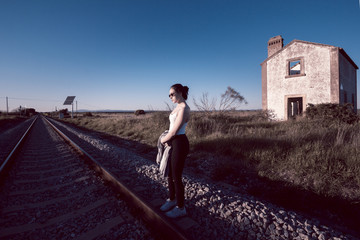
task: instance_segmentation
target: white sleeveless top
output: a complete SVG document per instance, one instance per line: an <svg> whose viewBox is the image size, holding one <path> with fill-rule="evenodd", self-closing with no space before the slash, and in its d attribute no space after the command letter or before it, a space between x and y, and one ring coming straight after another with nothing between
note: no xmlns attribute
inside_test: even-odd
<svg viewBox="0 0 360 240"><path fill-rule="evenodd" d="M171 114L169 115L170 125L169 130L170 132L173 127L177 116L177 113L173 113L175 114ZM177 135L185 134L185 130L187 125L187 122L185 123L181 126L179 130L176 134Z"/></svg>

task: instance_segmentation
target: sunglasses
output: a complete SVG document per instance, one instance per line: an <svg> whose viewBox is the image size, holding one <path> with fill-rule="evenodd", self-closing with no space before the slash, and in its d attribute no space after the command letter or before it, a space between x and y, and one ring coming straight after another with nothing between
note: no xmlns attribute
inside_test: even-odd
<svg viewBox="0 0 360 240"><path fill-rule="evenodd" d="M169 96L170 99L172 97L175 96L175 93L170 93Z"/></svg>

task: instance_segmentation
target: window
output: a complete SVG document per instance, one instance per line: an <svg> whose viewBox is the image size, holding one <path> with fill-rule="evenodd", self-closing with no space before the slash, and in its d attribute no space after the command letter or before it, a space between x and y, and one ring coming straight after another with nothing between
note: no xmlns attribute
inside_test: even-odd
<svg viewBox="0 0 360 240"><path fill-rule="evenodd" d="M289 62L290 67L289 71L289 75L295 75L300 74L300 69L301 71L300 66L301 66L300 64L300 60L296 61Z"/></svg>
<svg viewBox="0 0 360 240"><path fill-rule="evenodd" d="M288 59L287 62L287 74L286 78L293 77L301 76L305 76L305 72L304 59L303 57L298 57L300 58Z"/></svg>

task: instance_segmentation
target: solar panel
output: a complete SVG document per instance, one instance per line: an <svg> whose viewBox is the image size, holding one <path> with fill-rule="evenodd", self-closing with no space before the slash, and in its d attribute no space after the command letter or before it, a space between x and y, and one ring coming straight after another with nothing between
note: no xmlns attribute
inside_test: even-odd
<svg viewBox="0 0 360 240"><path fill-rule="evenodd" d="M72 105L73 102L75 98L75 96L68 96L63 104L64 105Z"/></svg>

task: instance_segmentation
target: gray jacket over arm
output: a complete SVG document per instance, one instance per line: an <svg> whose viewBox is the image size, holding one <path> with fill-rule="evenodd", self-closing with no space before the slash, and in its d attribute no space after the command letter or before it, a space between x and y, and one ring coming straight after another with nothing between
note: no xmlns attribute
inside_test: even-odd
<svg viewBox="0 0 360 240"><path fill-rule="evenodd" d="M156 163L160 165L159 168L160 173L164 176L162 177L166 177L168 176L169 166L169 159L171 155L171 147L170 145L166 146L161 143L161 139L165 136L166 136L169 131L167 130L161 134L159 138L157 143L158 151L157 157L156 159Z"/></svg>

